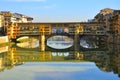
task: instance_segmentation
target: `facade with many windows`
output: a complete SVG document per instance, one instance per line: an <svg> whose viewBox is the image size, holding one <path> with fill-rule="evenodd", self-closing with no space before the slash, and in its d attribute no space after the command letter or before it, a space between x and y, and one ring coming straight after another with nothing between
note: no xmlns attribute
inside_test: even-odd
<svg viewBox="0 0 120 80"><path fill-rule="evenodd" d="M1 31L0 32L4 32L0 34L0 35L4 35L2 34L5 33L7 34L9 38L15 38L15 37L17 34L16 35L17 31L17 26L16 28L18 22L19 23L31 23L33 19L32 17L29 17L25 15L17 13L12 13L8 11L1 11L0 14L0 27Z"/></svg>
<svg viewBox="0 0 120 80"><path fill-rule="evenodd" d="M94 22L105 22L107 29L108 32L116 35L120 35L120 10L115 10L108 8L104 8L106 9L102 9L96 16L95 15Z"/></svg>
<svg viewBox="0 0 120 80"><path fill-rule="evenodd" d="M4 33L6 33L11 29L12 31L13 25L16 25L16 23L31 23L33 19L32 17L29 17L22 14L16 13L12 13L8 11L1 11L0 14L0 27L4 27ZM7 30L8 30L8 31L7 32ZM10 32L9 31L9 33L10 33Z"/></svg>

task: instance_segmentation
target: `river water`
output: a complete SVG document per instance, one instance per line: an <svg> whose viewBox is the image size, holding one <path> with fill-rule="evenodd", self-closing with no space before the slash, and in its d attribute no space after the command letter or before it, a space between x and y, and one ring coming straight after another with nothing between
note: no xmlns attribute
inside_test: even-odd
<svg viewBox="0 0 120 80"><path fill-rule="evenodd" d="M73 50L72 44L73 44L73 41L71 39L67 39L68 42L70 42L66 44L66 40L65 39L65 44L63 40L59 42L54 43L52 40L48 42L45 46L50 47L48 48L47 48L43 51L41 51L40 45L38 41L36 40L31 40L27 42L20 43L10 46L8 46L0 47L0 80L120 80L120 45L113 44L109 44L104 47L106 48L99 48L99 46L94 44L94 46L97 46L97 48L92 46L91 48L90 44L92 43L89 44L83 40L83 44L82 45L84 44L85 48L89 48L87 49L83 49ZM61 47L64 46L63 48L65 48L72 47L72 49L63 50ZM51 45L54 45L54 47L51 47ZM57 49L52 49L55 48L55 45ZM59 48L60 46L60 49L57 48ZM96 49L91 49L94 48Z"/></svg>

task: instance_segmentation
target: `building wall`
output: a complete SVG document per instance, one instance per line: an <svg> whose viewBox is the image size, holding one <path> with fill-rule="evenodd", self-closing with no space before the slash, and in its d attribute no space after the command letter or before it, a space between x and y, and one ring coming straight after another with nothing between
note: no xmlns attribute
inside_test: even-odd
<svg viewBox="0 0 120 80"><path fill-rule="evenodd" d="M0 11L0 27L5 27L4 28L4 30L2 34L5 33L6 34L7 33L8 34L9 32L10 37L15 37L16 33L13 32L14 26L15 28L14 24L19 23L28 23L32 22L33 18L26 16L22 14L16 13L12 13L8 11ZM16 30L16 28L14 29ZM0 28L0 29L1 29L2 28ZM8 29L8 30L7 31L7 29ZM10 31L10 29L11 29L11 30ZM15 31L15 32L16 32L17 31ZM0 32L0 34L1 34L1 33Z"/></svg>
<svg viewBox="0 0 120 80"><path fill-rule="evenodd" d="M8 36L1 36L0 39L0 43L8 42L9 40L8 41Z"/></svg>
<svg viewBox="0 0 120 80"><path fill-rule="evenodd" d="M4 16L0 14L0 27L3 27L4 23Z"/></svg>
<svg viewBox="0 0 120 80"><path fill-rule="evenodd" d="M110 21L110 25L112 32L114 32L115 35L120 35L120 13L116 14L118 15L113 16L111 20Z"/></svg>
<svg viewBox="0 0 120 80"><path fill-rule="evenodd" d="M27 19L27 17L23 16L22 18L22 22L26 22L24 23L28 22Z"/></svg>

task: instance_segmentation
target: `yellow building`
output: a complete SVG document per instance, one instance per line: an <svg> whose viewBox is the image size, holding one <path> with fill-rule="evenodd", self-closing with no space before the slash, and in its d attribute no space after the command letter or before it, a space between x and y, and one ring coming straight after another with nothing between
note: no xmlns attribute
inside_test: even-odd
<svg viewBox="0 0 120 80"><path fill-rule="evenodd" d="M4 23L4 17L0 12L0 27L3 27Z"/></svg>
<svg viewBox="0 0 120 80"><path fill-rule="evenodd" d="M12 13L8 11L1 11L0 14L0 27L4 27L4 33L8 32L7 33L8 37L11 38L16 38L18 28L17 27L16 23L31 23L33 19L32 17L29 17L22 14L16 13Z"/></svg>

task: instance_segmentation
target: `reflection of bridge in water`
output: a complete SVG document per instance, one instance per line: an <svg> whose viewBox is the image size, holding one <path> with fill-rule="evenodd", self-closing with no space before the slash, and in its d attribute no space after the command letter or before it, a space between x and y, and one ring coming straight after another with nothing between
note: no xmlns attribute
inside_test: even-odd
<svg viewBox="0 0 120 80"><path fill-rule="evenodd" d="M96 50L86 51L59 51L61 50L55 51L41 51L38 49L31 49L33 50L29 49L25 49L17 47L15 48L10 48L7 53L8 54L4 54L7 55L6 59L11 60L9 61L13 63L11 64L14 64L24 62L36 62L49 61L47 62L52 61L70 61L68 60L73 61L71 60L76 61L74 60L83 61L85 60L86 61L92 60L90 56L92 56L96 55L94 56L98 55L96 56L101 55L99 56L103 55L102 56L107 54L107 50L100 50L96 51L98 50L94 51Z"/></svg>
<svg viewBox="0 0 120 80"><path fill-rule="evenodd" d="M8 30L7 33L9 37L9 38L14 39L15 39L22 36L32 36L36 37L35 36L39 37L39 40L41 45L40 47L43 52L45 49L45 45L44 47L46 40L47 42L47 39L53 36L61 35L63 36L67 36L73 39L74 41L74 45L77 45L72 47L72 48L77 49L78 49L78 48L77 44L81 44L80 43L79 39L80 40L82 36L96 36L99 41L101 40L106 41L106 39L107 31L108 31L106 26L105 23L92 22L88 23L90 22L67 22L59 23L61 22L57 23L58 22L54 23L19 23L15 25L11 25L7 30Z"/></svg>
<svg viewBox="0 0 120 80"><path fill-rule="evenodd" d="M120 63L119 65L120 55L117 53L113 53L113 51L109 50L104 50L106 51L101 50L97 51L77 51L63 52L59 52L55 51L57 52L45 51L45 52L37 50L24 49L16 48L10 48L8 51L8 52L1 53L0 55L0 59L1 65L0 70L4 70L5 68L10 69L14 67L14 66L21 65L27 62L67 62L65 61L73 62L77 62L86 61L86 62L88 61L95 62L96 66L100 67L98 68L104 71L111 72L109 71L114 71L116 74L116 70L119 75L120 69L119 70Z"/></svg>

